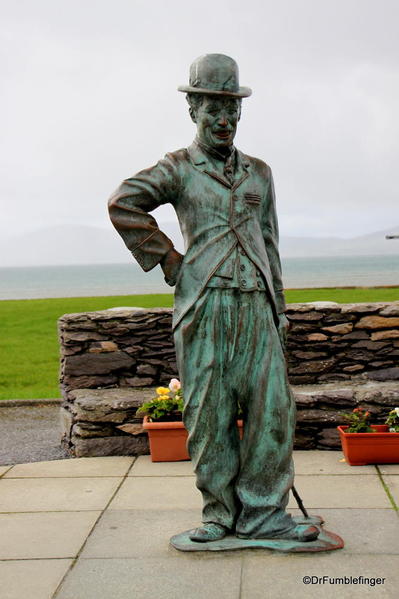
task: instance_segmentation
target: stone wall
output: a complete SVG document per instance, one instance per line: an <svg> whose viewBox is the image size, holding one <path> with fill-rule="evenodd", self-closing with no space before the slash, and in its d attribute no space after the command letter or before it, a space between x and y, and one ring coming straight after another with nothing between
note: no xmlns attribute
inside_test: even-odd
<svg viewBox="0 0 399 599"><path fill-rule="evenodd" d="M168 382L176 373L176 360L171 328L172 310L168 308L138 309L117 309L88 313L68 314L59 319L59 331L61 347L61 387L63 395L66 399L72 390L82 388L145 387Z"/></svg>
<svg viewBox="0 0 399 599"><path fill-rule="evenodd" d="M167 308L139 309L134 308L65 315L58 321L61 346L61 385L63 396L67 400L72 390L86 388L125 388L148 387L168 382L172 377L177 376L175 355L171 330L172 310ZM356 380L399 380L399 303L339 304L328 302L312 303L288 305L287 316L291 323L287 346L287 356L290 382L296 385Z"/></svg>
<svg viewBox="0 0 399 599"><path fill-rule="evenodd" d="M287 347L288 353L288 366L290 381L294 384L323 383L331 381L361 379L384 380L399 379L399 303L378 303L338 304L330 302L319 302L312 304L292 304L288 306L287 315L291 323Z"/></svg>
<svg viewBox="0 0 399 599"><path fill-rule="evenodd" d="M142 429L141 418L136 416L137 407L156 394L153 388L117 388L112 389L79 389L70 392L68 400L64 401L61 409L63 437L62 444L71 455L78 457L116 455L141 455L149 452L147 435ZM295 442L295 449L336 449L341 447L336 425L345 423L341 412L349 412L356 406L361 405L371 411L373 423L383 423L389 410L393 407L399 405L399 386L397 382L353 381L297 386L292 387L297 409L297 420Z"/></svg>
<svg viewBox="0 0 399 599"><path fill-rule="evenodd" d="M61 383L64 400L61 410L64 447L74 456L133 455L148 453L148 439L141 427L141 419L136 417L137 406L154 395L154 386L167 383L177 374L171 327L172 309L124 309L65 315L59 321L61 348ZM399 303L341 305L327 302L309 304L290 304L286 313L292 323L287 346L289 373L297 408L296 449L335 449L340 447L336 426L343 423L342 412L348 412L360 404L370 410L374 423L383 422L389 409L399 405Z"/></svg>

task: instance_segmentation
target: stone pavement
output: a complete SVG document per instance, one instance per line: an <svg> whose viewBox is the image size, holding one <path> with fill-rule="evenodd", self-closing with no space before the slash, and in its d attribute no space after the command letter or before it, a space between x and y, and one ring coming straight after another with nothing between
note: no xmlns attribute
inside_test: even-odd
<svg viewBox="0 0 399 599"><path fill-rule="evenodd" d="M172 535L199 524L201 500L195 486L190 463L151 463L149 456L89 458L0 466L0 599L181 599L246 599L335 597L333 598L399 597L399 519L396 507L399 503L399 465L351 467L341 462L342 452L296 451L294 455L297 473L296 487L311 513L323 516L326 521L325 528L342 536L346 544L344 549L330 553L308 554L284 554L263 550L251 550L223 553L181 553L170 547L168 541ZM308 575L314 582L306 585L302 579ZM290 503L293 513L298 514L293 498ZM315 579L325 577L325 583L316 584ZM378 579L385 579L384 584L371 585ZM345 578L358 580L344 585Z"/></svg>

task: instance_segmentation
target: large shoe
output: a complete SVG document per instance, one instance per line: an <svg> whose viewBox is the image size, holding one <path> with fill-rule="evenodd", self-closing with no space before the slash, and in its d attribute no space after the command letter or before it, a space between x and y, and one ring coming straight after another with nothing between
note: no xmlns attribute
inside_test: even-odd
<svg viewBox="0 0 399 599"><path fill-rule="evenodd" d="M220 540L224 538L227 533L227 529L221 525L214 523L204 523L203 526L199 527L189 534L189 538L193 541L198 542L210 542Z"/></svg>
<svg viewBox="0 0 399 599"><path fill-rule="evenodd" d="M285 533L276 536L276 538L281 539L295 540L301 542L309 542L315 540L320 535L320 530L316 526L300 525L296 525L294 528Z"/></svg>
<svg viewBox="0 0 399 599"><path fill-rule="evenodd" d="M252 538L255 539L259 539L263 538L265 539L288 540L294 540L300 542L309 542L315 540L320 535L320 530L316 526L302 525L297 525L293 527L293 528L286 532L263 537L248 537L237 534L236 536L239 538L248 539Z"/></svg>

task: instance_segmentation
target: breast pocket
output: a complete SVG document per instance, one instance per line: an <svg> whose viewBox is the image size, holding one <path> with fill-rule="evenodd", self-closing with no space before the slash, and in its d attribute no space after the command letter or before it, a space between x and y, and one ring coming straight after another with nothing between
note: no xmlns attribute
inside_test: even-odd
<svg viewBox="0 0 399 599"><path fill-rule="evenodd" d="M245 209L244 207L245 212L249 218L254 218L259 221L260 215L261 198L260 194L248 192L244 194L244 201Z"/></svg>
<svg viewBox="0 0 399 599"><path fill-rule="evenodd" d="M260 194L248 192L244 194L244 199L246 203L246 204L251 205L259 206L261 202L261 198Z"/></svg>

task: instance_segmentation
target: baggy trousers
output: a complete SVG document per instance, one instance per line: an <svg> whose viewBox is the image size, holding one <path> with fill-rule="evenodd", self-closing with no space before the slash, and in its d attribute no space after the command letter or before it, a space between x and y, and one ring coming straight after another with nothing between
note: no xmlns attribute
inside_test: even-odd
<svg viewBox="0 0 399 599"><path fill-rule="evenodd" d="M295 405L288 383L284 355L267 294L260 291L242 292L238 289L207 288L176 328L174 335L179 374L181 379L185 404L183 418L188 434L188 449L196 475L196 483L203 496L203 522L219 523L242 537L255 538L273 537L296 526L293 519L285 510L294 477L292 454L295 419ZM242 407L244 419L244 435L241 443L236 425L238 406Z"/></svg>

